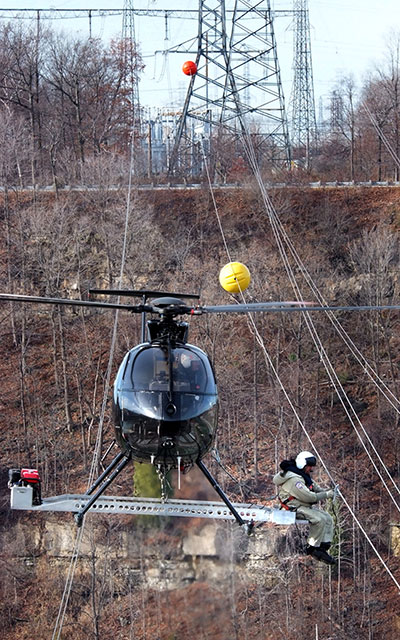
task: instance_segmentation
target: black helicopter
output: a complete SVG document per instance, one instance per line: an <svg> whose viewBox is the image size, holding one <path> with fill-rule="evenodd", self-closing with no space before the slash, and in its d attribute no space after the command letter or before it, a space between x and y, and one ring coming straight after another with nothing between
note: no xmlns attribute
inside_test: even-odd
<svg viewBox="0 0 400 640"><path fill-rule="evenodd" d="M116 438L120 451L87 492L91 497L74 517L80 526L85 513L131 460L154 464L162 477L174 468L185 473L195 465L202 471L240 525L246 524L201 460L213 446L218 420L218 402L217 385L212 365L206 353L198 347L188 343L188 323L178 319L180 316L227 312L241 313L258 312L351 310L369 309L373 307L319 307L307 302L270 302L209 306L187 305L184 300L199 300L199 295L143 290L90 289L90 294L142 297L142 302L136 305L85 300L28 296L13 294L0 294L0 300L8 301L124 310L142 315L142 342L126 354L119 368L114 384L112 407ZM395 309L399 306L388 306L381 308Z"/></svg>
<svg viewBox="0 0 400 640"><path fill-rule="evenodd" d="M218 398L216 378L209 358L200 348L188 343L188 323L180 320L179 316L228 311L241 312L279 309L291 307L297 303L258 303L247 305L189 306L183 301L200 299L197 294L168 293L159 291L135 290L89 289L89 295L115 295L121 297L142 297L142 303L136 305L87 300L42 297L13 294L0 294L0 300L9 301L126 310L132 313L142 314L142 342L126 354L119 368L113 387L112 414L115 427L115 435L120 451L86 493L92 497L75 517L79 526L82 522L83 517L97 499L113 481L130 460L154 464L163 479L172 468L184 473L195 465L199 467L240 524L244 522L202 461L213 445L218 421Z"/></svg>

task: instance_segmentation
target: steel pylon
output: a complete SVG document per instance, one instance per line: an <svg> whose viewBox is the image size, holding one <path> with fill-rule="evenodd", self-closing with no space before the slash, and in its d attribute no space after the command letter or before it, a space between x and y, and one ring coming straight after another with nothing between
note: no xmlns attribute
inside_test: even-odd
<svg viewBox="0 0 400 640"><path fill-rule="evenodd" d="M293 0L294 18L294 47L293 70L294 71L290 110L291 122L291 138L294 158L308 169L310 166L310 158L317 145L317 131L314 92L311 49L310 26L308 4L308 0Z"/></svg>
<svg viewBox="0 0 400 640"><path fill-rule="evenodd" d="M214 167L218 170L224 140L229 140L229 154L244 155L239 138L250 135L257 154L259 165L280 166L288 165L290 160L290 147L283 92L272 17L269 0L236 0L228 21L225 0L199 0L199 14L196 59L197 73L191 76L181 116L179 120L170 159L170 173L190 166L193 173L200 172L201 160L197 139L201 135L208 156L214 160Z"/></svg>
<svg viewBox="0 0 400 640"><path fill-rule="evenodd" d="M139 71L135 27L135 12L133 4L133 0L124 0L122 24L122 61L126 72L123 79L122 90L122 95L127 103L129 136L128 144L132 144L133 154L134 152L133 173L137 175L143 173L144 169L141 165L141 154L139 146L142 135L142 118L139 91Z"/></svg>

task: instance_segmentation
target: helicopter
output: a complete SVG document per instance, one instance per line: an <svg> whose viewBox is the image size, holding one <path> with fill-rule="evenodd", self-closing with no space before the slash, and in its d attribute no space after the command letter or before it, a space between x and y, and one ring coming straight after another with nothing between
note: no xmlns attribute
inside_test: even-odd
<svg viewBox="0 0 400 640"><path fill-rule="evenodd" d="M243 525L244 521L202 461L214 445L218 421L218 394L215 373L208 355L200 348L188 342L189 323L180 319L183 315L197 316L206 313L273 309L277 303L254 303L250 305L222 305L211 307L188 305L187 301L199 301L200 295L147 290L89 289L89 295L111 295L121 297L142 297L141 304L126 304L87 300L30 296L0 293L0 300L36 304L62 305L120 310L141 314L141 342L126 353L118 369L113 386L112 407L111 411L115 430L115 440L121 450L85 494L92 496L74 517L79 527L86 513L131 460L141 463L149 463L155 466L162 481L172 469L186 474L195 464L201 470L239 524ZM25 482L33 486L35 504L41 503L38 475L32 470L12 470L10 472L10 483ZM289 305L293 303L279 303L277 307Z"/></svg>
<svg viewBox="0 0 400 640"><path fill-rule="evenodd" d="M121 450L84 495L90 497L74 516L79 527L84 516L130 461L153 464L163 480L171 469L186 473L195 465L200 469L240 525L246 523L204 464L203 459L214 445L218 421L218 395L216 378L210 358L202 349L188 342L189 323L182 320L180 316L197 316L210 313L233 313L348 310L363 310L373 307L341 307L317 306L313 302L298 301L240 303L211 306L187 304L188 300L199 301L199 295L146 290L90 289L89 295L115 295L119 297L142 297L141 304L127 304L87 300L42 297L0 293L0 300L27 303L76 306L128 311L142 316L141 342L126 353L119 367L113 386L112 411L116 442ZM25 481L34 485L36 502L40 502L39 482L36 473L26 473L25 478L16 470L10 470L10 482ZM396 305L378 308L400 308ZM238 288L226 289L232 291L242 290Z"/></svg>

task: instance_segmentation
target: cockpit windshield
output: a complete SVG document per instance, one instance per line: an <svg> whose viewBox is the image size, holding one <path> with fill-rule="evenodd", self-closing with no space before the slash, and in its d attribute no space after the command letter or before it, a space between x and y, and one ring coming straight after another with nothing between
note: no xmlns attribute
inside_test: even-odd
<svg viewBox="0 0 400 640"><path fill-rule="evenodd" d="M211 421L213 426L208 428L215 429L217 417L217 406L218 402L216 381L209 358L201 349L193 345L176 346L168 348L160 345L148 344L150 345L138 345L127 354L119 369L114 386L114 405L116 424L122 423L124 432L139 425L141 429L145 421L157 430L161 428L150 421L173 422L184 422L187 426L192 419L199 424L202 420Z"/></svg>
<svg viewBox="0 0 400 640"><path fill-rule="evenodd" d="M208 360L202 358L191 350L183 347L175 348L170 350L170 362L168 355L168 350L164 348L153 347L141 350L135 357L131 371L131 379L134 391L171 391L175 392L199 394L215 393L215 383L212 371Z"/></svg>

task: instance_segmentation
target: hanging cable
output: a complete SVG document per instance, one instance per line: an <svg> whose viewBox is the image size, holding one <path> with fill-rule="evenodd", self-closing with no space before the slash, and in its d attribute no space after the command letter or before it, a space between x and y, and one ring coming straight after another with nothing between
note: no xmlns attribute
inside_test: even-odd
<svg viewBox="0 0 400 640"><path fill-rule="evenodd" d="M209 185L211 196L217 220L221 234L225 250L227 254L229 262L232 262L229 250L224 233L220 216L219 215L218 209L213 189L207 161L204 148L203 141L203 136L201 136L200 141L203 158L204 164L206 171L207 178Z"/></svg>
<svg viewBox="0 0 400 640"><path fill-rule="evenodd" d="M356 433L373 466L383 483L398 511L400 509L361 437L355 424L354 420L358 423L364 435L393 486L400 496L400 490L394 481L388 469L355 411L323 347L312 319L308 312L303 312L310 333L331 382L344 409L346 414ZM251 142L243 140L244 145L252 168L260 187L276 242L290 282L298 301L303 299L294 274L286 253L282 237L288 243L288 237L278 217L264 185ZM303 275L308 274L304 264L296 261ZM318 294L318 299L326 304L313 282L313 292ZM333 318L333 312L329 316ZM335 326L340 323L336 321Z"/></svg>
<svg viewBox="0 0 400 640"><path fill-rule="evenodd" d="M52 640L58 640L60 636L63 627L66 611L68 604L75 573L77 563L80 553L80 547L83 534L84 522L81 528L77 529L74 545L63 592L60 603L59 609L54 628L52 636Z"/></svg>
<svg viewBox="0 0 400 640"><path fill-rule="evenodd" d="M108 391L111 378L113 361L117 336L119 313L118 308L115 312L108 364L106 373L105 390L103 397L94 455L88 483L88 489L92 482L97 468L101 453L101 448L104 422L108 397ZM130 154L130 163L126 209L123 241L120 271L118 283L119 288L121 288L125 269L128 231L131 207L132 179L134 164L134 140L132 135L131 141ZM117 299L117 304L120 304L120 295Z"/></svg>
<svg viewBox="0 0 400 640"><path fill-rule="evenodd" d="M319 452L295 407L276 369L255 323L251 313L247 313L247 317L252 327L255 337L263 352L267 363L274 375L284 396L290 407L297 421L308 441L320 460L321 464L332 483L336 485L335 481L324 460ZM400 584L375 546L343 494L341 490L337 490L349 512L370 546L386 571L400 592ZM265 191L267 210L276 215L274 211L273 206L266 191L260 176L259 175L261 192ZM222 235L224 246L227 247L227 243L220 219L219 213L217 216ZM208 170L207 174L210 191L214 194ZM201 145L205 166L207 166L207 160L205 156L203 145ZM258 170L258 166L256 162L253 170L256 169L255 173L257 176ZM213 194L212 196L214 207L217 210L216 202ZM253 151L251 141L248 146L249 152ZM244 300L243 292L239 291L242 298ZM230 260L230 255L228 250L227 254Z"/></svg>
<svg viewBox="0 0 400 640"><path fill-rule="evenodd" d="M93 482L94 477L101 455L101 448L103 436L103 429L110 382L117 335L119 312L118 308L115 312L105 384L99 422L93 456L88 480L87 489ZM76 568L80 553L80 548L85 525L85 517L82 524L77 532L66 580L53 632L52 640L59 640L62 630L73 583ZM125 217L124 235L123 240L120 271L118 283L121 288L125 269L127 246L128 231L131 208L132 180L134 165L134 138L132 134L130 146L130 161L128 187ZM118 297L118 304L120 301L120 297Z"/></svg>

